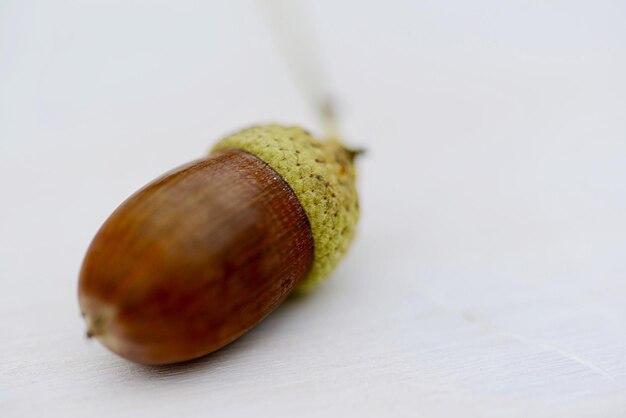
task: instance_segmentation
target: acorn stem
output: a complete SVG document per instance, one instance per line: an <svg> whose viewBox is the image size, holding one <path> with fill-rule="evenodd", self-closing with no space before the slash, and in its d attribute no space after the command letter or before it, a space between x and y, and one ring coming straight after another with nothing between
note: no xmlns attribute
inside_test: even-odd
<svg viewBox="0 0 626 418"><path fill-rule="evenodd" d="M319 114L324 128L325 135L327 140L334 140L341 143L338 125L336 110L332 100L329 96L321 104L318 109Z"/></svg>

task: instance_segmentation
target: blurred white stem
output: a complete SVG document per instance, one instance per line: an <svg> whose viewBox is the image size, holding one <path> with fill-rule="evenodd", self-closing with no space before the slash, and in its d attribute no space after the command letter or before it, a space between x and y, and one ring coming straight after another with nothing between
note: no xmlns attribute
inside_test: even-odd
<svg viewBox="0 0 626 418"><path fill-rule="evenodd" d="M338 138L336 118L331 96L328 76L322 63L321 55L310 23L308 19L301 0L259 0L275 39L277 46L281 49L295 79L312 107L321 120L326 134L330 138Z"/></svg>

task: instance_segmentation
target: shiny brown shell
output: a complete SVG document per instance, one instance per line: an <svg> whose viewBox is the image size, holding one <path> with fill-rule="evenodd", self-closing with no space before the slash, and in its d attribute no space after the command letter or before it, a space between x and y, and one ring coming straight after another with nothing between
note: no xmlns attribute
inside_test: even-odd
<svg viewBox="0 0 626 418"><path fill-rule="evenodd" d="M116 353L132 361L147 364L165 364L197 358L214 351L233 341L259 322L282 302L309 270L313 259L313 241L307 217L292 190L278 174L258 158L243 151L226 150L179 168L148 185L125 201L106 221L91 243L82 266L79 283L79 302L88 326L88 333Z"/></svg>

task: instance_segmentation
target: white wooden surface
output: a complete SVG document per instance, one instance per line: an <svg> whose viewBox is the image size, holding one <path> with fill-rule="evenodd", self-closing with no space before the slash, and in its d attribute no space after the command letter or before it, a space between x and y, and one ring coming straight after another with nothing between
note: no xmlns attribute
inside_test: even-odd
<svg viewBox="0 0 626 418"><path fill-rule="evenodd" d="M342 109L347 140L370 150L360 163L363 215L358 241L331 280L308 299L291 301L244 338L212 356L184 365L154 368L131 365L84 338L75 291L81 257L98 226L123 198L160 173L203 154L219 136L248 124L274 120L316 128L316 122L275 49L255 2L81 1L3 1L0 6L0 412L2 417L43 416L59 417L274 416L571 416L626 417L626 8L621 1L477 2L317 2L308 4Z"/></svg>

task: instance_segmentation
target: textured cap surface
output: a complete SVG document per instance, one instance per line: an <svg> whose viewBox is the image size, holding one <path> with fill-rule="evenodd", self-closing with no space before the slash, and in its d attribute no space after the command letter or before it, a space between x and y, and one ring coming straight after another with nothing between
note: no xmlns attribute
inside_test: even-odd
<svg viewBox="0 0 626 418"><path fill-rule="evenodd" d="M299 127L285 127L278 125L268 125L249 128L224 138L213 148L213 152L226 149L239 149L255 155L275 170L290 186L299 200L308 217L314 241L314 262L308 275L299 285L297 291L307 291L312 289L334 269L346 252L354 236L359 212L352 153L335 140L319 141Z"/></svg>

